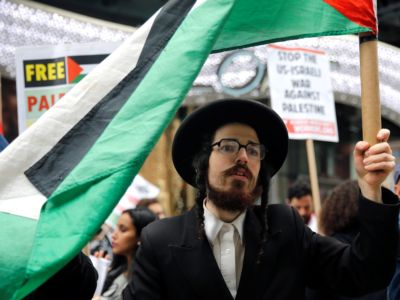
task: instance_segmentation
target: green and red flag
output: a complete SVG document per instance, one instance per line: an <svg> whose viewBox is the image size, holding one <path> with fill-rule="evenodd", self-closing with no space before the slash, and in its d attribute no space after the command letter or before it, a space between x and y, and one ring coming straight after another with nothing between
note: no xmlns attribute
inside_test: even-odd
<svg viewBox="0 0 400 300"><path fill-rule="evenodd" d="M377 34L378 29L376 15L376 2L368 0L352 0L348 1L336 0L326 0L324 1L333 7L340 13L346 17L353 22L362 26L370 29L372 33Z"/></svg>
<svg viewBox="0 0 400 300"><path fill-rule="evenodd" d="M368 11L362 11L370 6L366 0L350 1L356 4L361 2L366 5L354 5L358 15L369 15L368 23L344 14L340 1L307 0L303 1L287 0L172 0L161 9L95 69L86 76L52 108L0 154L0 237L4 242L0 248L0 299L20 299L41 284L70 260L93 236L125 192L163 131L175 114L209 54L214 52L283 40L306 37L355 33L375 30L370 25L376 21Z"/></svg>

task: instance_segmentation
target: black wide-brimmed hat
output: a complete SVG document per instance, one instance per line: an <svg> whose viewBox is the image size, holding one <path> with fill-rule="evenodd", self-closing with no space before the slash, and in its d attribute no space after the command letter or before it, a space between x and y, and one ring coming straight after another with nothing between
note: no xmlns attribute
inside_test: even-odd
<svg viewBox="0 0 400 300"><path fill-rule="evenodd" d="M265 146L267 150L265 159L271 173L271 176L277 172L284 162L287 154L288 144L288 135L286 127L284 123L277 113L262 103L251 100L239 99L225 99L221 100L216 100L199 108L186 117L178 129L175 135L172 147L172 158L176 169L182 178L192 186L196 186L195 181L195 170L193 166L193 160L195 156L201 149L204 135L213 135L217 129L228 123L240 123L247 124L255 130L261 143Z"/></svg>

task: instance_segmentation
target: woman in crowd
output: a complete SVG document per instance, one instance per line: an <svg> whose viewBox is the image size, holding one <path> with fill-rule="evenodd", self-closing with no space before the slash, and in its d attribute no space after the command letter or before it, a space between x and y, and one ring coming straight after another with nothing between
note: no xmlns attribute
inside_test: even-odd
<svg viewBox="0 0 400 300"><path fill-rule="evenodd" d="M113 300L122 299L122 292L131 278L131 272L134 261L135 253L139 245L141 232L144 227L156 219L156 215L146 208L127 209L122 213L118 221L117 226L112 236L112 245L113 259L105 281L103 289L100 297L94 297L93 300Z"/></svg>

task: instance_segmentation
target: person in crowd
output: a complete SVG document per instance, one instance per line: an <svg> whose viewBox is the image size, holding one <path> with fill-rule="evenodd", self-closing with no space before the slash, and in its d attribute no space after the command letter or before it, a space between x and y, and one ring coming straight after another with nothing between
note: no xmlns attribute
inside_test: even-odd
<svg viewBox="0 0 400 300"><path fill-rule="evenodd" d="M318 228L317 219L314 213L313 206L313 200L311 190L309 184L303 181L297 181L289 188L288 193L288 202L292 207L296 208L298 212L303 219L306 225L311 229L317 233Z"/></svg>
<svg viewBox="0 0 400 300"><path fill-rule="evenodd" d="M396 300L400 299L400 244L398 247L398 254L395 274L388 288L388 292L387 296L388 296L387 300ZM397 164L395 170L393 180L394 178L394 192L400 199L400 164ZM400 224L399 222L399 226L400 228Z"/></svg>
<svg viewBox="0 0 400 300"><path fill-rule="evenodd" d="M92 297L96 289L97 277L97 273L88 257L81 252L58 272L37 289L24 298L26 300L43 300L52 299L69 300L73 299L82 300L90 300Z"/></svg>
<svg viewBox="0 0 400 300"><path fill-rule="evenodd" d="M333 238L319 235L308 228L294 208L281 204L268 205L268 191L271 177L278 172L286 157L288 144L288 134L284 123L275 112L260 102L242 99L226 99L212 102L196 110L183 121L174 138L172 149L172 156L175 168L184 180L198 189L195 208L183 215L158 221L151 224L142 232L141 243L136 256L132 278L123 293L123 299L150 300L216 299L220 300L239 299L304 299L306 286L317 288L327 285L340 293L355 295L364 294L387 286L393 274L397 241L398 199L391 191L381 188L382 184L395 165L388 139L390 132L384 128L377 133L378 144L372 145L365 141L357 142L354 152L354 163L361 191L359 208L360 232L352 245L342 243ZM254 205L254 201L260 198L260 205Z"/></svg>
<svg viewBox="0 0 400 300"><path fill-rule="evenodd" d="M137 205L137 207L146 207L154 213L155 213L158 218L158 219L162 219L166 217L164 208L163 207L158 199L154 198L150 198L148 199L141 199Z"/></svg>
<svg viewBox="0 0 400 300"><path fill-rule="evenodd" d="M122 291L126 286L131 277L132 268L136 251L140 242L141 233L143 228L150 223L156 220L156 215L147 208L126 209L121 215L119 219L115 230L112 235L112 245L113 259L103 287L102 292L100 297L94 297L93 300L115 300L122 299Z"/></svg>
<svg viewBox="0 0 400 300"><path fill-rule="evenodd" d="M322 204L320 215L320 232L328 236L331 236L338 240L350 245L360 232L360 225L357 218L358 216L359 202L360 193L358 184L356 180L347 180L334 188ZM386 300L386 289L384 289L358 297L346 297L339 294L327 286L318 291L309 291L308 300L365 300Z"/></svg>

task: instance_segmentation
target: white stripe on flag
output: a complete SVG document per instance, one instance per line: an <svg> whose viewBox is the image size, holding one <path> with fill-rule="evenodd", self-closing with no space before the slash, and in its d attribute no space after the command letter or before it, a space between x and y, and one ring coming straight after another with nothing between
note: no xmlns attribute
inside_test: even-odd
<svg viewBox="0 0 400 300"><path fill-rule="evenodd" d="M17 215L35 220L39 219L41 207L46 202L47 198L41 194L35 195L29 195L25 197L21 197L9 199L1 199L1 210L8 213L15 214L16 207L19 210Z"/></svg>
<svg viewBox="0 0 400 300"><path fill-rule="evenodd" d="M79 74L82 75L86 75L90 73L91 71L95 69L97 65L95 64L80 64L80 67L83 69L81 73Z"/></svg>

